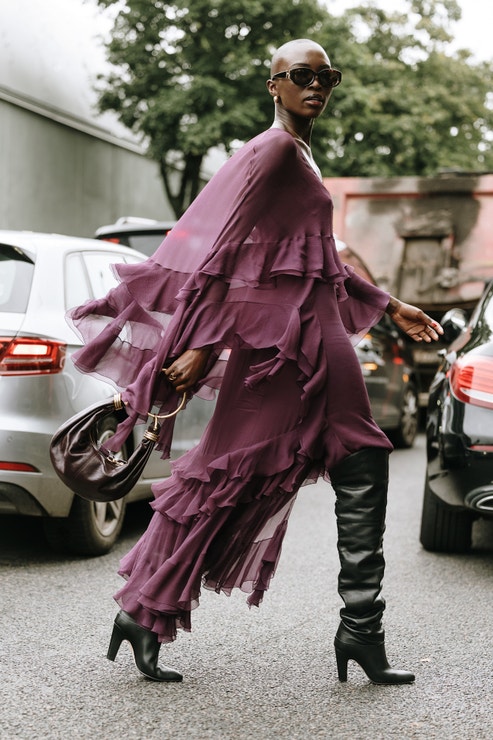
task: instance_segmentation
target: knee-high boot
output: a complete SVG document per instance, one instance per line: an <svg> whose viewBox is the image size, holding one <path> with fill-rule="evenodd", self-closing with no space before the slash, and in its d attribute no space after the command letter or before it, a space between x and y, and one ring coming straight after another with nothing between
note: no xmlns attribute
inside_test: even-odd
<svg viewBox="0 0 493 740"><path fill-rule="evenodd" d="M341 566L338 581L338 589L345 606L340 611L341 622L335 638L335 647L339 681L347 681L347 661L352 659L360 665L372 682L380 684L408 683L414 681L414 675L407 671L395 670L390 667L386 658L382 620L385 603L381 593L385 564L382 545L385 525L388 479L388 451L381 448L366 448L350 455L330 471L331 482L336 494L335 508L338 532L338 549Z"/></svg>

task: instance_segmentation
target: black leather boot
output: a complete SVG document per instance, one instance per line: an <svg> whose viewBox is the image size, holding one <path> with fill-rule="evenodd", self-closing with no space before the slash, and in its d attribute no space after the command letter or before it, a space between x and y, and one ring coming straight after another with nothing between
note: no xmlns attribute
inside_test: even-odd
<svg viewBox="0 0 493 740"><path fill-rule="evenodd" d="M165 667L161 668L157 666L160 644L156 634L138 625L128 613L120 610L115 619L111 639L107 655L108 660L114 661L123 640L127 640L132 646L136 665L141 674L150 680L162 682L177 682L182 681L182 675L173 669Z"/></svg>
<svg viewBox="0 0 493 740"><path fill-rule="evenodd" d="M366 448L350 455L330 471L331 482L336 494L335 508L338 532L338 549L341 567L338 580L338 590L345 604L341 611L341 623L335 638L335 646L339 680L347 681L347 660L354 660L361 666L371 681L380 684L408 683L414 681L414 675L410 672L391 669L386 659L382 621L385 602L381 594L381 589L385 566L383 550L388 481L388 451L380 448Z"/></svg>

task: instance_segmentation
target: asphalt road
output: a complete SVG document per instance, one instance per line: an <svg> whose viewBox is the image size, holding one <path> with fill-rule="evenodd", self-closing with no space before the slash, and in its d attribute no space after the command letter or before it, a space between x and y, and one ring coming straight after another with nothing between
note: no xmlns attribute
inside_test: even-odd
<svg viewBox="0 0 493 740"><path fill-rule="evenodd" d="M391 458L391 482L386 548L388 566L385 584L388 658L394 665L414 670L418 678L413 686L382 687L371 685L357 665L350 663L348 684L338 683L332 644L340 606L336 590L337 563L332 489L325 483L304 488L298 496L277 574L261 608L248 610L243 593L227 597L204 592L200 609L194 612L194 632L161 649L163 661L184 672L183 684L158 684L143 680L134 668L129 646L125 642L114 664L104 659L116 610L111 596L121 582L115 573L120 556L133 544L146 522L147 506L129 509L129 521L119 547L107 557L89 559L63 559L45 548L37 523L12 519L0 521L0 738L108 740L168 738L234 740L266 740L324 738L340 740L400 739L479 740L493 737L491 624L492 620L493 525L477 526L474 551L470 556L439 556L423 552L418 540L424 461L424 439L420 437L414 451L395 451Z"/></svg>

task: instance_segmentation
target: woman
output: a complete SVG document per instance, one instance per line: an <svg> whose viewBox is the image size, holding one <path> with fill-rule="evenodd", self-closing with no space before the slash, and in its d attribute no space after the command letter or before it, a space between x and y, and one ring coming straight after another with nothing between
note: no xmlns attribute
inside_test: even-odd
<svg viewBox="0 0 493 740"><path fill-rule="evenodd" d="M139 671L154 681L179 681L182 677L176 670L158 667L159 644L175 639L177 628L191 630L190 612L198 603L201 586L228 593L236 586L250 593L248 604L258 606L275 570L293 501L302 483L325 475L335 489L340 563L339 592L345 604L335 642L339 680L346 680L348 659L356 660L376 683L403 683L415 680L411 672L392 670L387 663L381 621L385 603L380 594L384 567L382 550L390 443L372 419L368 398L351 340L379 320L385 310L415 341L435 341L442 329L420 310L401 302L362 279L339 261L332 233L332 204L309 149L313 121L323 112L341 76L318 43L301 39L284 44L274 55L268 88L275 105L275 123L234 155L204 189L152 258L141 265L116 267L121 284L105 298L72 311L72 320L88 343L76 356L78 368L111 378L124 392L128 415L111 441L111 449L118 450L136 419L145 418L153 400L162 411L172 409L181 393L203 393L220 386L215 412L198 446L174 463L172 476L155 487L154 516L142 538L122 561L120 572L127 582L114 597L122 608L115 620L108 656L113 661L123 639L131 643ZM162 427L159 447L166 457L171 441L171 427Z"/></svg>

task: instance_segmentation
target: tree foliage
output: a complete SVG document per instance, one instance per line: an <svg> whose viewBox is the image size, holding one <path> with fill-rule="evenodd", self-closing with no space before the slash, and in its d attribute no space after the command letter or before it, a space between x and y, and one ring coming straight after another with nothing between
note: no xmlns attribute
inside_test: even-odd
<svg viewBox="0 0 493 740"><path fill-rule="evenodd" d="M171 3L160 0L125 0L123 9L117 14L111 39L108 45L108 58L116 67L106 78L105 88L100 98L101 110L115 110L126 126L145 135L151 156L159 162L166 192L178 216L198 192L202 160L211 147L222 145L229 151L234 141L247 139L261 130L272 116L272 101L266 90L270 56L277 45L304 32L314 35L319 31L321 12L316 0L280 0L268 8L263 0L177 0ZM181 171L179 188L173 189L175 166ZM113 6L119 0L99 0L100 5Z"/></svg>
<svg viewBox="0 0 493 740"><path fill-rule="evenodd" d="M246 140L270 125L273 113L272 101L266 90L270 57L277 46L292 38L308 37L320 42L327 49L333 65L343 70L343 84L334 91L327 113L318 121L313 150L325 176L427 175L444 168L474 170L493 169L493 110L486 105L493 68L491 63L474 64L468 52L447 53L447 44L451 41L450 24L461 15L456 0L406 0L409 13L385 12L371 2L334 17L318 0L282 0L269 4L262 0L96 0L100 6L116 10L113 32L106 49L113 69L101 79L100 109L115 111L124 125L146 138L149 155L159 163L167 195L178 216L199 191L202 160L211 147L222 145L228 153L236 142Z"/></svg>
<svg viewBox="0 0 493 740"><path fill-rule="evenodd" d="M339 176L379 176L432 175L443 170L485 171L493 169L493 111L491 95L492 63L473 63L469 51L447 52L451 39L450 23L461 16L456 0L408 0L409 13L386 13L372 5L359 6L345 14L353 34L357 28L356 45L352 34L345 38L333 37L329 30L322 44L333 49L334 63L338 62L343 70L343 85L332 94L330 120L322 122L327 144L324 149L325 172Z"/></svg>

